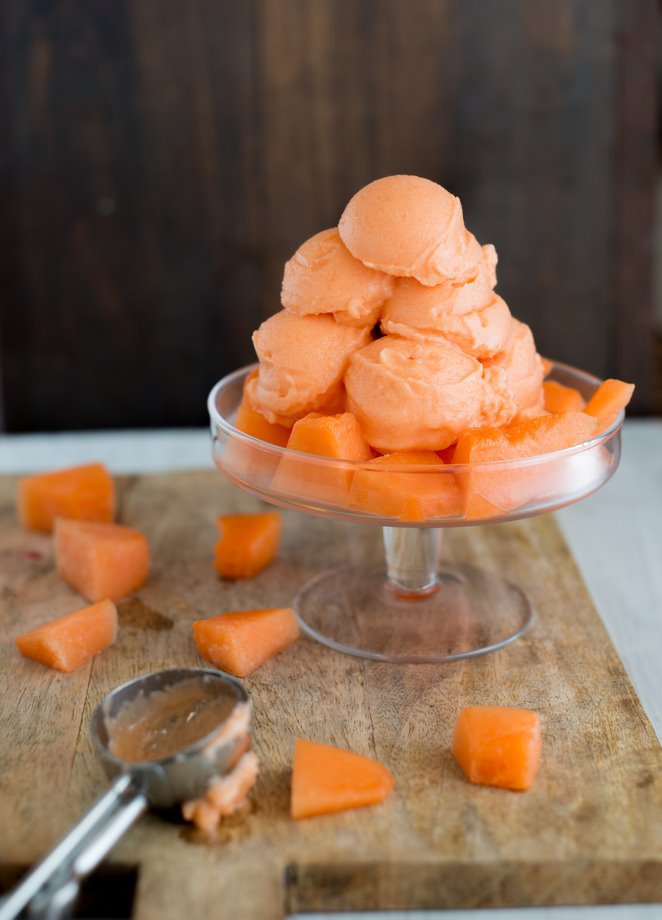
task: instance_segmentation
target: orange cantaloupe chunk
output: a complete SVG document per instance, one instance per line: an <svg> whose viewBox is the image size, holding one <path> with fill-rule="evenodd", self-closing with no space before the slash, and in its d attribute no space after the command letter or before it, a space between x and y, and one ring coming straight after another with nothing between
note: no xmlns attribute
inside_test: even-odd
<svg viewBox="0 0 662 920"><path fill-rule="evenodd" d="M22 655L55 669L65 672L73 671L115 642L117 634L118 617L116 608L112 601L106 599L101 602L50 621L17 637L16 644Z"/></svg>
<svg viewBox="0 0 662 920"><path fill-rule="evenodd" d="M354 413L347 412L336 415L324 415L320 413L310 413L295 423L286 447L290 450L339 460L354 461L366 461L372 459L373 455ZM351 466L331 468L318 462L283 456L272 481L272 487L280 491L329 503L346 504L354 471Z"/></svg>
<svg viewBox="0 0 662 920"><path fill-rule="evenodd" d="M258 371L254 370L246 377L241 401L235 420L235 428L259 442L248 441L238 435L232 435L218 442L214 449L218 452L223 470L231 479L253 487L268 488L279 461L279 449L285 446L290 435L291 421L289 427L268 421L252 404L249 393L249 384L257 377Z"/></svg>
<svg viewBox="0 0 662 920"><path fill-rule="evenodd" d="M603 431L611 425L621 410L625 409L632 397L634 390L634 384L624 382L617 379L610 378L603 381L590 398L584 410L589 415L595 417L598 421L599 431Z"/></svg>
<svg viewBox="0 0 662 920"><path fill-rule="evenodd" d="M138 589L147 578L150 559L149 545L145 536L137 530L123 525L72 520L59 518L55 522L54 535L56 567L61 578L88 600L94 602L106 599L116 600Z"/></svg>
<svg viewBox="0 0 662 920"><path fill-rule="evenodd" d="M295 819L317 816L378 803L387 797L395 785L393 777L387 768L375 760L331 745L318 743L298 738L295 743L291 791L291 816Z"/></svg>
<svg viewBox="0 0 662 920"><path fill-rule="evenodd" d="M454 464L469 464L468 470L456 473L464 495L464 517L469 520L491 518L522 506L534 499L553 497L562 484L563 472L562 461L549 460L544 464L489 468L479 466L496 461L515 461L559 450L584 443L596 434L597 422L583 412L566 412L542 416L517 424L512 424L497 428L469 429L460 435L454 457Z"/></svg>
<svg viewBox="0 0 662 920"><path fill-rule="evenodd" d="M113 481L106 468L100 462L24 477L19 481L17 499L19 520L22 528L51 533L56 517L104 522L113 521L115 506L115 493Z"/></svg>
<svg viewBox="0 0 662 920"><path fill-rule="evenodd" d="M457 440L454 443L443 449L436 452L440 459L446 464L451 464L453 461L453 459L457 445Z"/></svg>
<svg viewBox="0 0 662 920"><path fill-rule="evenodd" d="M461 709L457 717L451 749L461 768L471 782L517 790L525 790L531 787L539 767L542 742L538 715L534 711L515 707L483 706L474 706Z"/></svg>
<svg viewBox="0 0 662 920"><path fill-rule="evenodd" d="M281 458L279 449L286 446L296 419L277 416L274 422L270 422L253 406L247 384L254 379L259 371L255 370L248 375L244 389L244 395L235 420L235 427L244 433L256 438L261 444L245 442L235 436L227 439L222 450L221 461L224 471L234 480L249 486L264 489L269 488ZM331 415L345 412L346 399L344 387L340 386L335 388L324 405L316 410L316 414Z"/></svg>
<svg viewBox="0 0 662 920"><path fill-rule="evenodd" d="M342 383L331 390L324 402L314 410L319 414L326 415L336 415L345 413L347 409L347 397L344 385Z"/></svg>
<svg viewBox="0 0 662 920"><path fill-rule="evenodd" d="M546 380L543 384L545 411L552 413L559 413L567 411L582 411L585 406L585 401L581 394L577 389L565 386L553 380Z"/></svg>
<svg viewBox="0 0 662 920"><path fill-rule="evenodd" d="M508 424L511 425L519 425L532 420L552 414L540 404L539 406L531 407L518 412Z"/></svg>
<svg viewBox="0 0 662 920"><path fill-rule="evenodd" d="M541 355L541 360L543 367L543 376L548 377L552 372L554 368L554 362L551 360L542 356Z"/></svg>
<svg viewBox="0 0 662 920"><path fill-rule="evenodd" d="M434 451L398 451L368 461L354 474L348 499L348 506L356 510L387 517L394 517L405 521L420 522L430 519L462 514L462 494L453 474L444 470L445 464ZM429 472L396 472L391 469L399 466L423 466L429 468Z"/></svg>
<svg viewBox="0 0 662 920"><path fill-rule="evenodd" d="M294 642L300 635L299 625L291 607L255 610L232 611L202 620L195 621L193 625L194 641L200 655L220 669L238 677L246 677L272 657Z"/></svg>
<svg viewBox="0 0 662 920"><path fill-rule="evenodd" d="M235 427L246 434L263 441L282 447L286 446L290 433L290 429L282 425L269 422L266 418L251 405L246 392L246 385L257 376L258 371L254 370L246 378L242 400L238 410L235 422Z"/></svg>
<svg viewBox="0 0 662 920"><path fill-rule="evenodd" d="M216 519L221 535L215 546L214 564L218 574L227 579L244 579L253 577L265 568L274 560L279 548L282 527L281 516L278 512L266 512L249 514L221 515Z"/></svg>

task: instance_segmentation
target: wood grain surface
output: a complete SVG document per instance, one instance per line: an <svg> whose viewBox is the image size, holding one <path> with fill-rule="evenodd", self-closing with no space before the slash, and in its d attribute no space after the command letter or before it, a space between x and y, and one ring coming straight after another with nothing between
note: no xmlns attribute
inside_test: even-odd
<svg viewBox="0 0 662 920"><path fill-rule="evenodd" d="M635 408L651 410L651 229L656 137L655 97L657 8L655 0L343 0L66 0L2 0L0 112L3 152L0 162L0 332L6 430L14 431L203 424L205 394L223 374L253 359L249 333L278 307L283 263L308 236L335 224L347 200L364 184L382 175L405 172L434 178L461 198L468 228L499 251L499 290L516 316L531 324L542 352L600 375L636 381Z"/></svg>
<svg viewBox="0 0 662 920"><path fill-rule="evenodd" d="M139 867L134 916L139 919L212 916L225 904L241 917L272 920L294 910L453 907L653 901L662 899L662 753L551 516L511 525L455 531L447 537L447 554L504 573L524 587L537 607L537 621L524 639L483 659L450 665L393 667L339 655L303 639L245 681L255 701L254 743L263 764L251 815L222 829L211 843L185 827L150 814L133 828L112 854L113 862ZM210 566L216 513L256 508L256 501L229 486L216 472L134 477L121 481L121 519L146 531L153 551L153 571L142 591L120 603L121 630L117 644L76 673L62 675L20 658L12 645L15 634L83 604L80 598L56 578L50 538L20 532L15 523L13 478L0 479L0 789L0 864L28 864L49 847L106 785L87 732L92 711L108 690L130 677L164 667L199 663L191 638L191 621L230 608L287 604L308 576L334 563L380 557L379 531L285 513L284 543L278 562L249 583L220 582ZM470 703L516 704L540 711L544 735L543 765L533 790L523 795L467 783L448 751L457 708ZM338 744L383 760L396 776L396 790L383 806L295 823L288 817L289 779L293 742L296 735Z"/></svg>

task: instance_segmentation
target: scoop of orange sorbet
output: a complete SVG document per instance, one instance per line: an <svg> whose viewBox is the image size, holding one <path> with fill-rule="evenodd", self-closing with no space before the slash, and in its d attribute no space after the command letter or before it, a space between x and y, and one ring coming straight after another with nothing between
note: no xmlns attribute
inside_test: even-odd
<svg viewBox="0 0 662 920"><path fill-rule="evenodd" d="M381 452L419 449L440 450L452 444L464 429L506 423L514 416L516 409L503 369L485 369L478 360L464 353L442 338L431 341L422 341L387 335L353 354L345 378L349 410L357 416L369 443Z"/></svg>
<svg viewBox="0 0 662 920"><path fill-rule="evenodd" d="M339 223L340 236L351 254L369 267L400 277L413 277L425 285L437 285L447 280L462 283L476 276L482 253L481 247L465 227L460 201L441 186L427 179L408 175L395 175L376 180L358 191L345 208Z"/></svg>
<svg viewBox="0 0 662 920"><path fill-rule="evenodd" d="M259 376L251 381L250 398L254 408L260 412L272 423L282 423L289 419L290 426L298 418L327 404L339 389L351 353L369 342L371 338L370 329L354 327L338 323L329 315L300 316L287 311L280 311L265 321L253 335L253 341L260 363Z"/></svg>

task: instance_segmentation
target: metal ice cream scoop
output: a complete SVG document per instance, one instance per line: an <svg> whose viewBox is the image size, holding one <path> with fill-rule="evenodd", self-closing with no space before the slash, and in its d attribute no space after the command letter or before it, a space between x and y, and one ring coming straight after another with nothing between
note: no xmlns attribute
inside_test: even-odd
<svg viewBox="0 0 662 920"><path fill-rule="evenodd" d="M81 880L93 870L124 833L149 807L166 808L204 795L211 778L227 775L250 745L251 699L241 684L224 673L206 668L185 668L158 672L132 680L112 691L96 709L91 722L91 734L105 771L113 783L63 839L34 867L13 891L0 901L0 920L11 920L26 910L27 917L51 920L70 916L77 899ZM182 717L164 710L164 702L185 688L187 697L195 702L197 686L199 700L209 705L203 735L195 735L194 723L204 706L193 705ZM140 734L149 734L149 743L142 743ZM219 722L209 725L210 712L212 719L220 715ZM115 730L119 726L126 729L121 735Z"/></svg>

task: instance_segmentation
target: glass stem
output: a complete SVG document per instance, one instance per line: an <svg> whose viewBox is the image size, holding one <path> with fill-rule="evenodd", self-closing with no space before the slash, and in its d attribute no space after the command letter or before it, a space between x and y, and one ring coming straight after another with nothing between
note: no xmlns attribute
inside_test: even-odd
<svg viewBox="0 0 662 920"><path fill-rule="evenodd" d="M387 577L389 585L394 592L404 597L422 597L430 594L439 587L438 570L440 555L442 529L433 528L384 527L383 532L387 570Z"/></svg>

